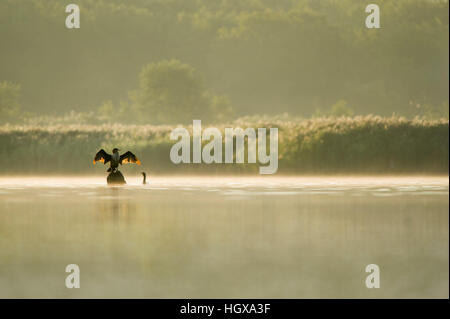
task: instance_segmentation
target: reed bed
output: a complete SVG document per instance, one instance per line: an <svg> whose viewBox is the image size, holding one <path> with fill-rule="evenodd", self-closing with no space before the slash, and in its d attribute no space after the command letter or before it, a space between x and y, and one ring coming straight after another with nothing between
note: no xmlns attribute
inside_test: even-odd
<svg viewBox="0 0 450 319"><path fill-rule="evenodd" d="M364 116L354 117L299 119L283 117L245 117L228 124L212 125L202 123L203 129L209 126L218 127L223 133L224 127L277 127L279 131L279 166L278 173L295 174L348 173L433 173L448 174L449 160L449 119L438 120L410 119L395 117ZM251 173L257 174L260 164L172 164L169 157L170 148L176 142L169 140L169 134L175 126L159 125L76 125L51 123L46 125L0 125L0 160L1 174L90 174L103 172L103 170L93 166L92 159L96 151L102 148L108 151L117 146L123 151L131 150L141 159L143 167L130 166L125 169L135 173L141 170L164 174L203 173L225 174L232 173Z"/></svg>

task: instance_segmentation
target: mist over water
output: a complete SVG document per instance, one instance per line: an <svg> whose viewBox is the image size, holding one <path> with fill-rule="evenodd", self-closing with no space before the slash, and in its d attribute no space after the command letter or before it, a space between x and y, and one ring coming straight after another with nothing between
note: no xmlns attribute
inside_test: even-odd
<svg viewBox="0 0 450 319"><path fill-rule="evenodd" d="M164 298L380 298L448 298L449 235L448 231L449 185L448 176L376 177L260 177L149 177L146 185L136 176L126 176L128 186L108 187L104 177L0 177L0 297L34 297L81 298L85 297ZM81 289L65 288L65 266L73 263L80 266ZM365 267L373 263L379 265L381 274L381 289L367 289Z"/></svg>

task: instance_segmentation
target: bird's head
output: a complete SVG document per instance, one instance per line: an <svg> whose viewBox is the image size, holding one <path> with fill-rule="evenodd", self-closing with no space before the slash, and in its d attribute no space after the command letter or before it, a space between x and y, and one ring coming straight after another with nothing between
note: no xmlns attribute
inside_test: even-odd
<svg viewBox="0 0 450 319"><path fill-rule="evenodd" d="M112 151L114 153L116 153L120 150L118 148L114 148Z"/></svg>

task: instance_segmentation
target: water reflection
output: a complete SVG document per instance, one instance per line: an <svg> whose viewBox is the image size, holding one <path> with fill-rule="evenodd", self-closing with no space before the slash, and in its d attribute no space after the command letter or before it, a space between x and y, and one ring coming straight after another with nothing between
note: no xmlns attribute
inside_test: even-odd
<svg viewBox="0 0 450 319"><path fill-rule="evenodd" d="M96 200L96 212L95 216L97 222L102 223L106 222L110 220L117 224L119 223L128 224L132 222L134 217L136 214L136 201L128 197L124 196L124 190L119 187L110 187L104 190L105 194Z"/></svg>

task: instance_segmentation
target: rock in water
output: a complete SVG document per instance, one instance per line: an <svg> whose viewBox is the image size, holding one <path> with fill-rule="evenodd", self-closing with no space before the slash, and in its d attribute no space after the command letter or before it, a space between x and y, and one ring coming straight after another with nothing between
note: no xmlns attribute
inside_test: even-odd
<svg viewBox="0 0 450 319"><path fill-rule="evenodd" d="M118 171L112 172L107 176L107 183L110 184L126 184L124 177L121 172L117 170Z"/></svg>

